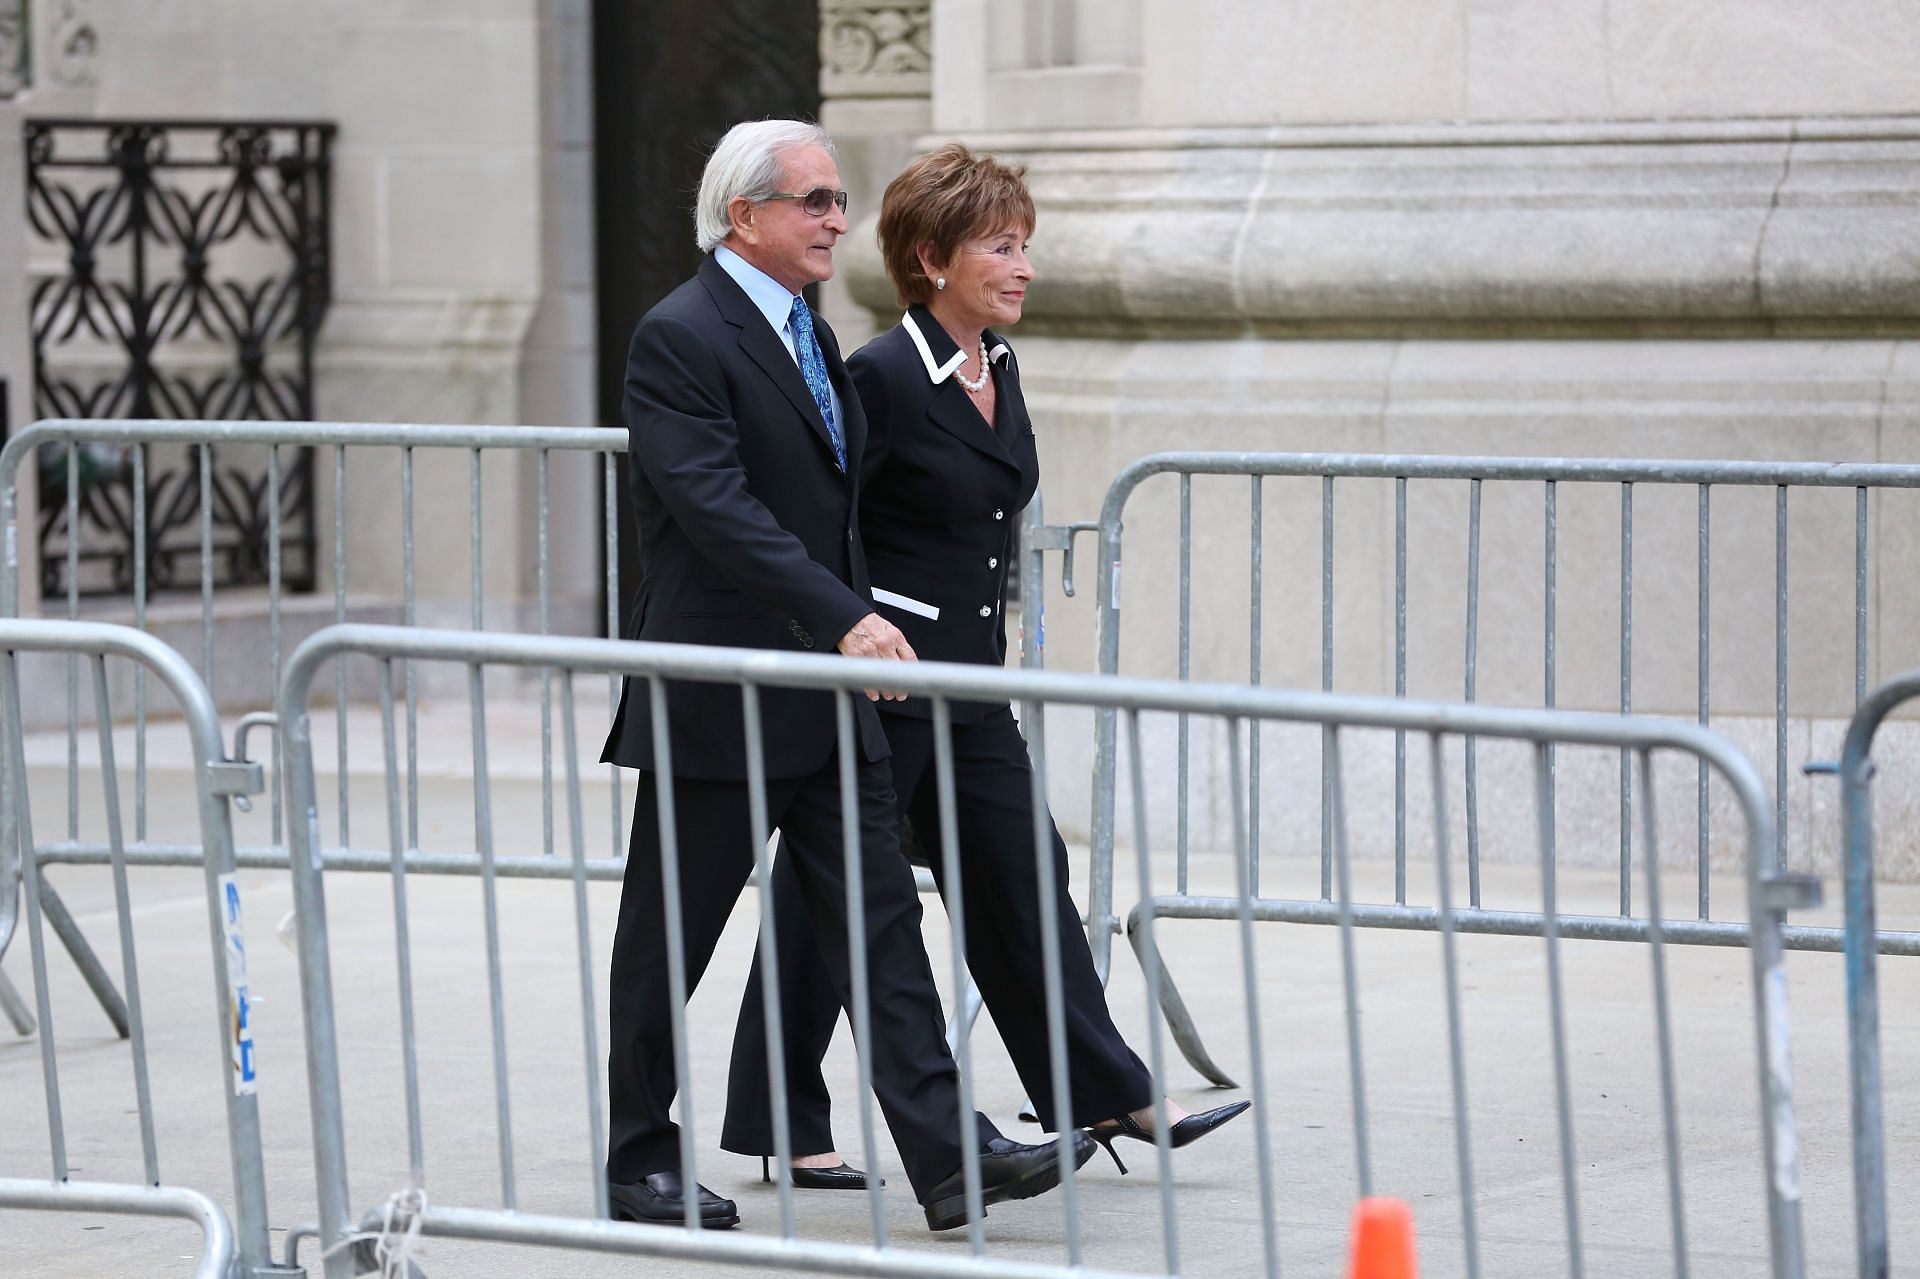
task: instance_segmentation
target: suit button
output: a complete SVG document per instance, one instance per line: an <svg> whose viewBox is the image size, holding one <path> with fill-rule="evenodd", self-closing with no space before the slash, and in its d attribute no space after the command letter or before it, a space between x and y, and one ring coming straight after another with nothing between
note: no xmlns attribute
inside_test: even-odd
<svg viewBox="0 0 1920 1279"><path fill-rule="evenodd" d="M979 615L984 618L992 616L992 608L989 606L982 606L979 611Z"/></svg>
<svg viewBox="0 0 1920 1279"><path fill-rule="evenodd" d="M997 568L999 561L997 557L991 557L987 560L989 569L993 569Z"/></svg>
<svg viewBox="0 0 1920 1279"><path fill-rule="evenodd" d="M996 521L1004 519L1004 512L1000 509L996 509L993 516Z"/></svg>

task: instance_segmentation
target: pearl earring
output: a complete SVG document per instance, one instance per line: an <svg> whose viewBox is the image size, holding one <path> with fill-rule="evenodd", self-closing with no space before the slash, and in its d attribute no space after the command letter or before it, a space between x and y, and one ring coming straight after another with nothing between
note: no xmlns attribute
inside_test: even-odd
<svg viewBox="0 0 1920 1279"><path fill-rule="evenodd" d="M937 290L944 291L947 286L947 282L944 276L938 276L935 281L935 286Z"/></svg>

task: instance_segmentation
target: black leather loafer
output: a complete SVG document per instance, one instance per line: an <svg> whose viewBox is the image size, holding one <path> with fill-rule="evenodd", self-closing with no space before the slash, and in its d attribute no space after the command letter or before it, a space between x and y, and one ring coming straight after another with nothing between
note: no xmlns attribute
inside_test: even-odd
<svg viewBox="0 0 1920 1279"><path fill-rule="evenodd" d="M831 1167L790 1167L788 1177L789 1183L796 1189L845 1190L866 1190L868 1183L867 1173L843 1162ZM772 1183L770 1157L762 1156L762 1180L767 1183ZM877 1183L884 1187L886 1183L883 1177Z"/></svg>
<svg viewBox="0 0 1920 1279"><path fill-rule="evenodd" d="M1058 1144L1052 1141L1036 1145L1021 1144L998 1136L983 1144L980 1161L982 1216L988 1204L1031 1198L1058 1187L1061 1178ZM968 1221L963 1167L935 1185L924 1206L929 1229L936 1232L960 1227ZM1084 1165L1096 1149L1093 1140L1082 1130L1073 1132L1071 1146L1075 1169Z"/></svg>
<svg viewBox="0 0 1920 1279"><path fill-rule="evenodd" d="M685 1187L680 1171L670 1170L647 1175L641 1182L608 1184L610 1214L614 1220L667 1225L684 1225ZM738 1209L733 1201L719 1197L703 1186L696 1185L699 1221L702 1229L726 1229L739 1225Z"/></svg>

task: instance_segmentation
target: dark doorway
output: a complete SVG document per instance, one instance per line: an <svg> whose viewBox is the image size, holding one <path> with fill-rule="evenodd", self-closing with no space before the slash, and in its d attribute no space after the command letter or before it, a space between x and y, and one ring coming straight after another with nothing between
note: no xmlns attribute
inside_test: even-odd
<svg viewBox="0 0 1920 1279"><path fill-rule="evenodd" d="M817 118L820 106L818 0L595 0L593 14L599 375L598 402L602 423L619 426L626 357L633 328L648 308L693 273L702 257L694 244L692 209L703 161L728 126L742 120L778 116ZM638 580L639 555L623 482L620 516L621 618L628 619Z"/></svg>

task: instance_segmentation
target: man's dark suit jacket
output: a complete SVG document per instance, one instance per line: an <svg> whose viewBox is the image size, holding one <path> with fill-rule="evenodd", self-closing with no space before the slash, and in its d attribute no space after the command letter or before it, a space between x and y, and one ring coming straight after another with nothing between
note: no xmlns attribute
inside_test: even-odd
<svg viewBox="0 0 1920 1279"><path fill-rule="evenodd" d="M632 337L623 410L630 437L631 493L639 533L642 581L629 639L829 653L860 618L872 611L857 514L866 420L830 328L816 316L813 324L842 407L847 471L839 470L822 416L792 355L746 294L710 256L694 276L648 312ZM741 693L733 686L674 681L667 697L673 775L708 780L743 780L747 776ZM830 759L836 736L831 693L766 688L760 694L767 777L810 776ZM644 770L656 768L647 682L627 680L602 760ZM855 713L864 759L885 759L887 746L870 701L855 692Z"/></svg>
<svg viewBox="0 0 1920 1279"><path fill-rule="evenodd" d="M1036 490L1039 470L1033 431L1010 347L990 330L983 335L997 378L996 424L990 427L951 372L935 380L957 353L954 343L926 309L915 305L900 324L873 339L853 355L848 364L871 426L864 462L860 515L877 612L900 628L921 660L1003 665L1008 651L1003 612L1018 518ZM953 703L956 723L980 719L1005 703ZM930 717L932 704L923 697L885 705L887 712Z"/></svg>

